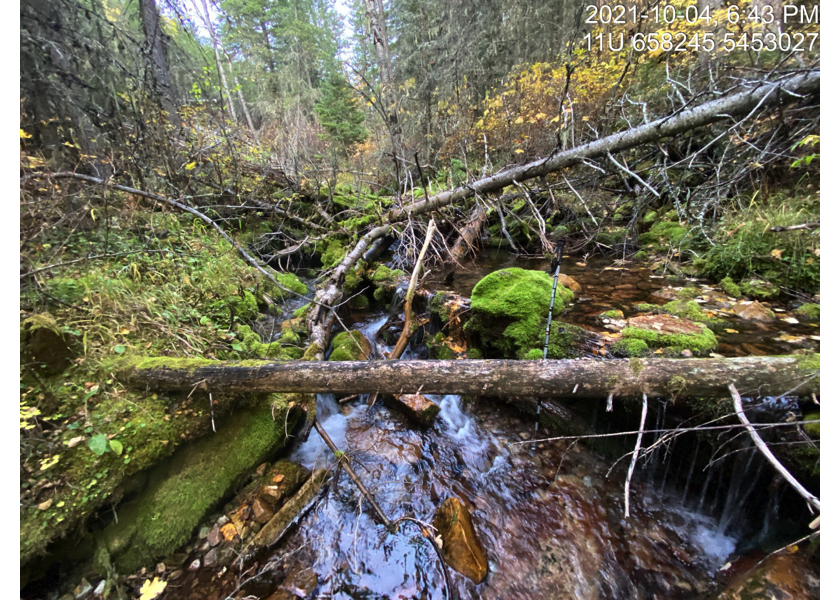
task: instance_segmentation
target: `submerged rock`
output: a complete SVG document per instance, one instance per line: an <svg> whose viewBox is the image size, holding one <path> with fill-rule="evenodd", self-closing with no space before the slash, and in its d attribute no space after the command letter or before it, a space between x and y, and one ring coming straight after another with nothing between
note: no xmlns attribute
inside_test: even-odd
<svg viewBox="0 0 840 600"><path fill-rule="evenodd" d="M761 322L772 322L776 318L772 310L771 310L757 301L740 302L733 306L732 310L737 316L746 320Z"/></svg>
<svg viewBox="0 0 840 600"><path fill-rule="evenodd" d="M406 394L395 397L389 395L385 397L386 403L408 416L412 420L426 427L431 424L440 411L440 406L430 400L421 394Z"/></svg>
<svg viewBox="0 0 840 600"><path fill-rule="evenodd" d="M570 290L575 294L578 294L582 292L582 286L575 279L568 275L561 273L558 277L558 285L561 285Z"/></svg>
<svg viewBox="0 0 840 600"><path fill-rule="evenodd" d="M450 497L439 507L435 515L433 524L443 541L442 554L445 561L453 569L477 583L483 581L488 571L488 563L485 552L475 535L469 512L459 499L455 497Z"/></svg>

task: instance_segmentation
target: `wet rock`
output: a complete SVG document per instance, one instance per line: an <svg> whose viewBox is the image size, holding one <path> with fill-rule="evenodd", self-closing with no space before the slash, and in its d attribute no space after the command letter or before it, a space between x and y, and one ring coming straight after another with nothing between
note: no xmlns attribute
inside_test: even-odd
<svg viewBox="0 0 840 600"><path fill-rule="evenodd" d="M177 580L179 578L183 575L183 570L181 569L177 569L169 576L168 580L171 581Z"/></svg>
<svg viewBox="0 0 840 600"><path fill-rule="evenodd" d="M775 320L775 316L772 310L771 310L757 301L751 301L749 302L742 302L733 306L732 310L737 316L746 320L761 322L771 322Z"/></svg>
<svg viewBox="0 0 840 600"><path fill-rule="evenodd" d="M262 463L262 464L258 466L255 472L258 477L262 477L265 473L269 465L268 463Z"/></svg>
<svg viewBox="0 0 840 600"><path fill-rule="evenodd" d="M642 340L651 348L675 348L678 353L685 349L689 349L695 354L705 354L717 347L717 342L713 332L703 324L693 322L666 314L646 315L630 318L627 326L622 332L622 337L626 339L637 339Z"/></svg>
<svg viewBox="0 0 840 600"><path fill-rule="evenodd" d="M283 486L279 485L265 485L260 491L258 498L265 503L271 506L276 505L283 497Z"/></svg>
<svg viewBox="0 0 840 600"><path fill-rule="evenodd" d="M476 537L469 512L457 497L449 497L437 510L433 524L438 531L439 536L443 539L442 554L444 559L449 566L476 583L483 581L488 571L488 562L484 550Z"/></svg>
<svg viewBox="0 0 840 600"><path fill-rule="evenodd" d="M82 600L90 595L93 590L92 585L84 577L79 584L73 591L73 595L76 600Z"/></svg>
<svg viewBox="0 0 840 600"><path fill-rule="evenodd" d="M205 538L209 535L210 527L205 525L206 526L202 526L199 532L199 538Z"/></svg>
<svg viewBox="0 0 840 600"><path fill-rule="evenodd" d="M94 597L103 597L105 592L106 582L105 580L101 580L94 590L93 593Z"/></svg>
<svg viewBox="0 0 840 600"><path fill-rule="evenodd" d="M576 294L582 293L582 286L575 279L568 275L561 273L558 278L558 284L563 286L571 290Z"/></svg>
<svg viewBox="0 0 840 600"><path fill-rule="evenodd" d="M273 511L271 505L258 498L252 505L253 514L257 522L264 524L268 522L273 515Z"/></svg>
<svg viewBox="0 0 840 600"><path fill-rule="evenodd" d="M188 567L189 572L190 571L197 571L201 566L201 561L200 559L196 559L192 561Z"/></svg>
<svg viewBox="0 0 840 600"><path fill-rule="evenodd" d="M313 473L296 494L290 498L261 530L257 534L243 553L246 554L259 548L273 544L287 527L309 503L315 496L327 478L327 472L322 469Z"/></svg>
<svg viewBox="0 0 840 600"><path fill-rule="evenodd" d="M205 567L211 568L217 565L218 561L218 553L216 548L212 548L204 557L203 563Z"/></svg>
<svg viewBox="0 0 840 600"><path fill-rule="evenodd" d="M221 528L218 523L209 531L207 538L207 540L211 547L218 546L221 542L223 538L221 534Z"/></svg>
<svg viewBox="0 0 840 600"><path fill-rule="evenodd" d="M222 515L217 521L217 523L220 527L223 526L229 522L229 518L225 515Z"/></svg>
<svg viewBox="0 0 840 600"><path fill-rule="evenodd" d="M804 558L795 554L780 553L770 556L764 561L731 582L717 600L757 600L761 599L788 600L807 600L819 597L819 579L814 577Z"/></svg>
<svg viewBox="0 0 840 600"><path fill-rule="evenodd" d="M371 352L371 348L370 343L367 339L361 332L356 330L349 332L340 332L334 339L332 345L332 351L328 361L354 361L367 360Z"/></svg>
<svg viewBox="0 0 840 600"><path fill-rule="evenodd" d="M423 426L427 426L431 424L440 411L440 406L430 400L421 394L407 394L396 397L390 395L385 397L386 403L403 413L413 421Z"/></svg>

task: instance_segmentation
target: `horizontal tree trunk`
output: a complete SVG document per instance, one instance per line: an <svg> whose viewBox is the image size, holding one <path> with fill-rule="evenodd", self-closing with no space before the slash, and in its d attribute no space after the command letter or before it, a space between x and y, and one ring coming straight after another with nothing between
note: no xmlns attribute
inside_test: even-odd
<svg viewBox="0 0 840 600"><path fill-rule="evenodd" d="M810 356L776 356L709 359L550 360L542 361L492 360L429 360L326 362L216 361L161 358L147 359L123 369L122 378L132 385L149 389L190 391L201 381L213 392L387 393L396 395L417 393L452 394L479 396L525 396L581 398L603 398L609 395L667 397L729 396L728 385L733 384L749 396L779 395L790 392L800 396L819 392L818 355L816 361Z"/></svg>

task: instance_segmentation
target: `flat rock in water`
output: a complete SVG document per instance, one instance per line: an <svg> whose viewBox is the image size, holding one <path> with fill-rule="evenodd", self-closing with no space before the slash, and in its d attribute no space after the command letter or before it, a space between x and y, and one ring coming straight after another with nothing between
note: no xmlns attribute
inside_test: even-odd
<svg viewBox="0 0 840 600"><path fill-rule="evenodd" d="M430 400L421 394L407 394L396 397L390 396L386 396L386 402L393 407L406 415L414 421L424 426L430 425L440 411L440 406Z"/></svg>
<svg viewBox="0 0 840 600"><path fill-rule="evenodd" d="M665 314L659 315L646 315L630 318L628 321L628 326L664 334L698 334L702 333L703 329L700 325L684 319Z"/></svg>
<svg viewBox="0 0 840 600"><path fill-rule="evenodd" d="M477 583L484 580L488 572L488 563L485 552L475 534L471 521L470 513L458 498L450 497L439 507L435 515L433 524L443 541L442 555L447 564L453 569Z"/></svg>
<svg viewBox="0 0 840 600"><path fill-rule="evenodd" d="M558 277L558 283L563 286L571 290L576 294L582 293L582 286L575 279L565 274L560 273Z"/></svg>
<svg viewBox="0 0 840 600"><path fill-rule="evenodd" d="M758 301L751 301L749 302L742 302L737 304L732 307L734 313L741 318L748 320L760 322L770 322L774 321L776 317L772 311Z"/></svg>

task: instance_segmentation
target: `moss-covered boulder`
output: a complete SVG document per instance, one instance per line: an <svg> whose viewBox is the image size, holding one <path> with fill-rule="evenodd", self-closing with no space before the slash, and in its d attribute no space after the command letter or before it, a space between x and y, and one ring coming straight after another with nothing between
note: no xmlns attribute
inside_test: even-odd
<svg viewBox="0 0 840 600"><path fill-rule="evenodd" d="M286 442L286 432L294 429L300 414L297 410L274 419L266 401L256 408L240 408L215 433L177 451L170 460L154 468L149 477L149 486L134 500L121 507L118 520L104 530L104 540L118 570L127 573L170 553L188 541L203 518L213 510L246 479L255 467L277 452Z"/></svg>
<svg viewBox="0 0 840 600"><path fill-rule="evenodd" d="M740 282L739 287L743 294L750 298L761 300L771 300L777 298L781 292L779 287L767 281L761 279L751 278Z"/></svg>
<svg viewBox="0 0 840 600"><path fill-rule="evenodd" d="M640 357L644 357L650 355L650 349L645 340L633 338L626 338L622 337L612 344L611 349L612 353L617 356L633 358Z"/></svg>
<svg viewBox="0 0 840 600"><path fill-rule="evenodd" d="M651 245L656 248L659 247L666 248L670 246L678 246L687 241L688 241L688 230L678 222L660 221L654 225L647 233L641 234L638 238L639 245Z"/></svg>
<svg viewBox="0 0 840 600"><path fill-rule="evenodd" d="M813 303L805 303L793 311L800 318L807 321L819 321L820 317L820 305Z"/></svg>
<svg viewBox="0 0 840 600"><path fill-rule="evenodd" d="M689 320L690 321L704 323L708 325L716 325L721 323L721 320L717 318L711 313L702 309L700 305L694 300L674 300L661 307L663 311L674 316Z"/></svg>
<svg viewBox="0 0 840 600"><path fill-rule="evenodd" d="M550 301L553 281L547 272L510 268L491 273L478 282L472 291L471 300L472 316L466 326L467 332L476 337L484 350L506 358L524 358L529 350L542 346ZM574 355L572 346L585 338L585 332L579 328L554 321L550 337L549 358L568 358ZM553 312L555 318L564 310L565 304L573 299L574 293L558 284Z"/></svg>
<svg viewBox="0 0 840 600"><path fill-rule="evenodd" d="M49 313L41 313L25 319L20 325L20 340L21 362L39 370L39 373L50 375L61 372L70 364L74 355L72 351L66 334L62 332L54 318Z"/></svg>
<svg viewBox="0 0 840 600"><path fill-rule="evenodd" d="M308 291L306 285L301 282L298 277L291 273L281 273L275 274L275 278L278 282L278 283L289 291L278 290L275 286L270 286L274 294L282 299L286 299L294 297L297 295L306 295Z"/></svg>
<svg viewBox="0 0 840 600"><path fill-rule="evenodd" d="M726 294L732 297L736 298L740 298L742 294L741 288L733 281L731 277L726 277L719 282L719 286L722 291Z"/></svg>
<svg viewBox="0 0 840 600"><path fill-rule="evenodd" d="M622 338L628 340L634 339L644 341L650 348L676 348L680 350L689 350L695 354L705 354L717 348L717 341L713 332L703 324L692 322L669 315L646 315L628 319L628 326L622 332Z"/></svg>
<svg viewBox="0 0 840 600"><path fill-rule="evenodd" d="M328 361L356 361L367 360L371 352L371 344L361 332L355 330L350 332L340 332L334 339L332 345L332 351Z"/></svg>

